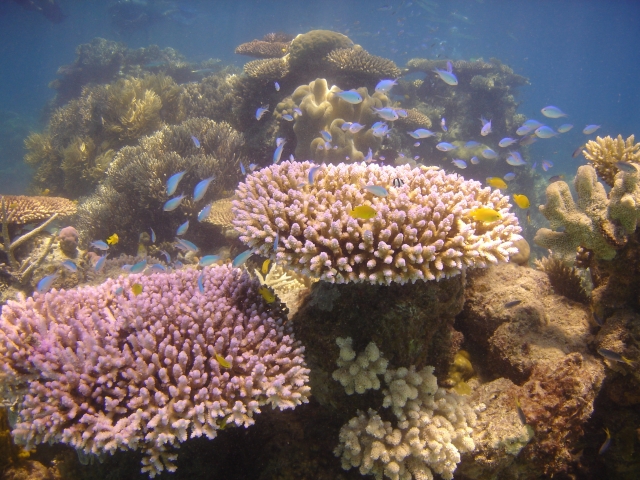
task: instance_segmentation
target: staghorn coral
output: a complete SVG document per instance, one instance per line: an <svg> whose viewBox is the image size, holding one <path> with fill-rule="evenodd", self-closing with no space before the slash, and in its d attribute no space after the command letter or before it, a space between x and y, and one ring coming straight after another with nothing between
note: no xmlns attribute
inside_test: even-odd
<svg viewBox="0 0 640 480"><path fill-rule="evenodd" d="M542 271L547 274L549 281L553 287L555 292L577 302L585 304L589 304L589 296L583 284L583 278L578 269L568 264L561 259L553 256L547 256L534 262L537 269Z"/></svg>
<svg viewBox="0 0 640 480"><path fill-rule="evenodd" d="M331 51L327 56L327 60L331 66L341 74L351 78L353 81L358 83L377 82L381 79L386 78L394 79L399 77L402 73L393 61L378 56L372 55L365 50L359 45L348 48L338 48Z"/></svg>
<svg viewBox="0 0 640 480"><path fill-rule="evenodd" d="M372 109L389 106L389 101L386 95L376 92L370 96L366 88L357 89L363 99L361 103L352 105L334 95L341 90L334 86L330 90L326 79L317 79L308 85L300 85L295 91L276 106L274 116L280 120L284 114L294 115L294 108L298 107L303 113L294 117L293 130L296 136L296 144L295 157L306 158L332 162L342 162L347 157L353 162L363 161L369 149L376 151L382 142L381 138L374 136L371 128L365 128L354 134L341 128L344 122L357 122L363 125L370 125L379 120ZM320 130L325 130L332 134L332 144L339 148L325 148L325 141L320 134Z"/></svg>
<svg viewBox="0 0 640 480"><path fill-rule="evenodd" d="M289 47L288 59L291 70L295 72L304 72L305 75L316 76L321 75L329 65L327 60L327 56L332 50L343 48L351 48L354 44L348 37L342 34L328 30L311 30L294 38Z"/></svg>
<svg viewBox="0 0 640 480"><path fill-rule="evenodd" d="M544 228L538 230L534 239L534 243L564 255L574 255L579 246L593 251L596 258L611 260L615 255L617 250L623 247L627 241L627 236L635 231L640 208L640 188L638 184L638 175L634 173L620 172L616 175L614 185L608 197L603 185L598 182L595 169L586 165L578 168L574 183L577 194L577 204L573 199L567 183L561 181L555 182L546 187L547 203L539 209L549 221L553 230L564 227L565 231L554 231Z"/></svg>
<svg viewBox="0 0 640 480"><path fill-rule="evenodd" d="M336 362L339 368L332 373L332 378L340 383L345 389L346 395L351 395L355 393L362 394L371 389L375 390L379 390L380 386L378 375L384 375L387 370L388 363L374 342L370 342L366 347L364 351L356 356L356 354L352 347L353 341L351 337L342 338L338 337L335 341L340 348L339 358Z"/></svg>
<svg viewBox="0 0 640 480"><path fill-rule="evenodd" d="M384 378L388 388L384 390L383 406L390 409L394 416L394 422L384 421L376 411L369 409L368 414L360 413L340 429L340 443L333 453L341 457L343 470L358 467L361 475L371 474L380 480L384 478L410 480L431 479L434 472L444 479L451 480L462 453L474 451L475 447L471 434L477 418L477 411L483 407L472 408L464 397L438 387L436 378L433 374L433 367L426 367L419 371L412 367L386 371Z"/></svg>
<svg viewBox="0 0 640 480"><path fill-rule="evenodd" d="M249 77L260 80L269 81L279 80L285 77L289 72L289 66L286 59L277 58L273 59L255 60L244 65L244 71Z"/></svg>
<svg viewBox="0 0 640 480"><path fill-rule="evenodd" d="M77 227L84 241L99 238L106 238L115 232L120 236L119 247L133 249L137 246L139 233L153 228L158 236L158 241L172 240L178 226L188 219L192 220L189 232L192 240L205 242L210 241L206 225L196 221L197 213L209 202L225 191L234 187L240 159L237 154L243 143L243 137L227 123L200 118L193 118L175 126L166 126L154 134L141 139L138 146L122 148L117 154L108 171L105 179L95 194L82 201L79 206ZM163 205L169 198L166 194L166 181L172 174L187 170L176 194L190 194L197 182L213 175L215 179L209 187L203 200L196 204L188 197L177 209L171 212L163 212ZM191 135L199 138L200 148L194 145Z"/></svg>
<svg viewBox="0 0 640 480"><path fill-rule="evenodd" d="M609 136L603 138L597 137L595 141L591 140L586 143L583 153L585 157L595 169L601 179L608 185L613 187L616 174L620 171L615 163L620 162L634 163L640 168L640 143L635 143L634 134L624 140L621 135L614 139Z"/></svg>
<svg viewBox="0 0 640 480"><path fill-rule="evenodd" d="M249 427L263 406L287 410L307 401L309 390L302 348L292 337L280 318L269 315L258 291L258 283L241 271L226 265L203 270L183 270L168 274L138 275L108 280L100 286L48 293L9 302L3 309L0 319L0 368L9 383L26 385L28 391L18 408L19 417L12 434L17 442L31 447L42 442L65 442L85 454L101 455L121 450L141 450L143 470L153 477L165 469L175 471L176 453L171 450L189 437L215 438L224 424ZM137 297L129 289L136 282L144 287ZM200 294L196 281L201 274L204 292ZM124 287L123 295L114 293L118 286ZM31 380L24 374L37 374Z"/></svg>
<svg viewBox="0 0 640 480"><path fill-rule="evenodd" d="M312 163L288 161L251 173L235 192L238 200L234 201L234 224L241 235L240 239L255 251L297 271L332 283L363 282L374 284L406 283L418 280L438 280L459 274L468 267L481 267L507 260L515 251L511 242L520 238L517 219L509 210L508 199L497 190L482 188L479 183L436 170L370 165L325 165L318 170L311 185L299 186L308 179ZM470 215L471 210L480 207L493 208L501 213L501 220L489 223L474 221ZM374 209L376 215L370 220L357 219L349 215L350 209L366 204ZM376 197L361 188L365 185L386 185L390 192L387 197ZM391 187L394 178L402 178L405 184L398 188ZM277 235L280 243L274 253L274 241Z"/></svg>

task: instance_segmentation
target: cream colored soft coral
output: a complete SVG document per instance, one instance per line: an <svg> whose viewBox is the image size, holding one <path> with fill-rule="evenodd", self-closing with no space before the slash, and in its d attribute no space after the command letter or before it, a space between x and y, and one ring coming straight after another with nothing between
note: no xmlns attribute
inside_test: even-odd
<svg viewBox="0 0 640 480"><path fill-rule="evenodd" d="M363 352L356 357L356 355L352 347L352 339L348 337L346 338L337 338L336 342L340 348L340 354L337 363L340 368L334 371L332 375L333 379L341 383L349 396L355 393L361 394L371 389L378 390L380 387L380 382L377 376L385 374L388 365L388 361L382 357L380 352L374 342L369 343Z"/></svg>

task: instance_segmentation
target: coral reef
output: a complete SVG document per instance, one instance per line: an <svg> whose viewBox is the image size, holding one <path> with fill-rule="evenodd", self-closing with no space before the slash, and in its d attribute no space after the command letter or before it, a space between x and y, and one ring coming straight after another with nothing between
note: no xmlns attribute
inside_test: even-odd
<svg viewBox="0 0 640 480"><path fill-rule="evenodd" d="M340 48L332 50L326 57L331 66L343 76L347 76L354 82L358 82L362 84L376 83L381 79L394 79L400 77L401 72L394 62L388 59L370 54L359 45L356 45L350 48Z"/></svg>
<svg viewBox="0 0 640 480"><path fill-rule="evenodd" d="M276 59L271 59L255 60L247 63L243 66L244 71L248 76L265 82L279 80L285 77L289 72L289 66L286 60L278 58Z"/></svg>
<svg viewBox="0 0 640 480"><path fill-rule="evenodd" d="M83 240L104 239L116 232L121 239L117 247L133 250L138 245L138 234L154 229L160 242L173 239L177 228L186 220L191 220L189 236L194 241L210 242L211 226L196 220L199 211L209 202L235 186L240 159L237 155L244 138L227 123L200 118L193 118L175 126L166 126L152 135L141 139L137 147L125 147L118 152L104 180L95 194L82 201L78 208L77 227ZM171 175L183 171L187 171L176 193L190 194L197 182L211 176L215 177L203 199L196 204L191 198L186 198L178 208L169 212L163 211L163 205L169 198L166 193L166 181ZM198 138L200 147L195 146L191 136Z"/></svg>
<svg viewBox="0 0 640 480"><path fill-rule="evenodd" d="M60 248L65 254L71 257L75 256L77 252L78 243L79 239L79 235L76 229L72 225L61 229L58 235L58 239Z"/></svg>
<svg viewBox="0 0 640 480"><path fill-rule="evenodd" d="M285 56L288 52L292 37L285 34L270 33L265 35L262 40L255 40L239 45L235 50L235 54L245 55L261 59L279 58Z"/></svg>
<svg viewBox="0 0 640 480"><path fill-rule="evenodd" d="M316 280L301 275L293 271L284 269L281 265L273 265L269 270L265 276L255 268L254 272L262 285L266 285L274 291L281 302L285 304L289 310L289 318L294 316L309 293L311 286Z"/></svg>
<svg viewBox="0 0 640 480"><path fill-rule="evenodd" d="M176 447L189 436L213 438L224 424L248 427L254 423L253 417L265 404L285 410L307 401L309 390L302 352L279 318L268 316L258 291L258 283L240 270L219 266L200 271L184 270L168 274L136 275L108 280L100 286L45 294L10 302L3 308L0 320L0 366L11 384L27 383L28 392L19 408L19 419L12 433L18 442L30 446L47 441L67 443L86 454L100 455L128 449L141 450L143 454L143 470L153 476L165 469L175 470L176 455L170 447ZM142 292L136 296L130 289L134 283L142 284ZM25 373L37 374L30 381Z"/></svg>
<svg viewBox="0 0 640 480"><path fill-rule="evenodd" d="M413 367L387 371L384 378L387 387L384 391L383 407L390 408L395 417L394 422L384 421L376 411L369 409L368 414L360 413L343 426L340 432L340 443L335 451L336 456L340 456L345 470L358 466L362 475L373 474L376 478L405 479L432 479L434 471L444 479L451 480L462 453L473 451L475 446L470 434L477 418L475 409L468 405L466 398L438 387L436 378L433 374L433 367L426 367L419 371Z"/></svg>
<svg viewBox="0 0 640 480"><path fill-rule="evenodd" d="M356 355L352 347L353 339L350 337L343 338L337 337L336 342L340 348L340 352L337 364L339 368L332 373L332 378L340 383L345 389L346 395L351 395L355 393L362 394L371 389L376 390L380 389L380 382L377 375L384 375L387 370L388 363L374 342L370 342L362 353Z"/></svg>
<svg viewBox="0 0 640 480"><path fill-rule="evenodd" d="M75 216L77 208L76 203L64 198L59 197L37 196L24 196L0 195L0 201L4 202L7 212L6 222L15 225L23 225L34 222L39 222L49 219L52 215L57 214L59 218Z"/></svg>
<svg viewBox="0 0 640 480"><path fill-rule="evenodd" d="M638 181L637 174L620 172L616 175L614 186L608 197L603 185L598 182L596 172L593 167L586 165L578 168L574 183L577 195L577 203L573 200L569 187L564 181L558 181L549 185L546 191L547 203L539 209L549 221L553 230L542 228L537 232L534 241L538 245L552 250L561 255L575 255L577 247L582 247L593 251L596 258L610 260L616 255L616 251L623 247L627 241L627 235L635 231L637 219L640 211L636 205L640 204ZM554 231L563 227L565 231Z"/></svg>
<svg viewBox="0 0 640 480"><path fill-rule="evenodd" d="M635 143L635 139L633 134L625 140L619 134L615 139L609 136L602 138L597 136L596 140L590 140L586 143L583 153L585 157L595 169L599 177L609 186L613 188L616 175L620 171L616 164L618 162L623 162L635 164L640 168L640 143Z"/></svg>
<svg viewBox="0 0 640 480"><path fill-rule="evenodd" d="M551 256L547 256L535 261L535 266L546 274L555 292L577 302L585 304L589 304L589 296L583 284L583 276L580 270L570 265L563 259Z"/></svg>
<svg viewBox="0 0 640 480"><path fill-rule="evenodd" d="M342 34L328 30L311 30L294 38L289 47L288 60L291 71L300 72L312 77L322 75L328 64L327 55L334 50L344 48L351 48L354 44L348 37Z"/></svg>
<svg viewBox="0 0 640 480"><path fill-rule="evenodd" d="M355 134L341 129L344 122L355 122L365 125L370 125L379 120L372 108L383 108L389 106L389 101L386 95L377 92L370 96L366 88L359 88L358 93L364 98L360 104L353 105L335 96L341 90L335 86L330 89L326 79L320 78L307 85L301 85L295 91L276 106L275 117L280 120L284 114L294 115L294 108L299 108L303 113L294 117L293 128L296 138L295 157L314 159L335 163L344 161L359 162L365 159L368 149L377 150L382 142L381 138L374 136L371 128L364 128ZM332 136L332 144L339 148L325 148L325 141L320 134L320 130L327 130Z"/></svg>
<svg viewBox="0 0 640 480"><path fill-rule="evenodd" d="M516 252L511 243L520 238L517 220L509 210L508 199L499 192L437 169L411 169L407 166L395 167L371 165L326 165L318 168L310 184L300 187L310 177L311 162L296 163L287 161L252 173L239 185L233 207L234 223L242 241L255 251L305 275L310 275L332 283L363 282L374 284L406 283L418 280L437 280L460 274L465 268L482 267L509 259L509 255ZM494 209L499 218L489 222L474 220L472 212L478 208ZM362 188L366 185L384 185L389 189L387 197L377 197ZM368 206L373 212L369 219L354 218L349 212L359 206ZM397 188L392 186L395 178L403 178L404 184Z"/></svg>

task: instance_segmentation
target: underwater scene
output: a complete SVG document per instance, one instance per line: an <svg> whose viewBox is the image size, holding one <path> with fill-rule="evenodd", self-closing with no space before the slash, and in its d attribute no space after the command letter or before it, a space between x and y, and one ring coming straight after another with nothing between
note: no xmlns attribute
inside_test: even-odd
<svg viewBox="0 0 640 480"><path fill-rule="evenodd" d="M640 88L640 2L593 0L316 0L1 0L0 9L0 480L343 480L640 479L640 229Z"/></svg>

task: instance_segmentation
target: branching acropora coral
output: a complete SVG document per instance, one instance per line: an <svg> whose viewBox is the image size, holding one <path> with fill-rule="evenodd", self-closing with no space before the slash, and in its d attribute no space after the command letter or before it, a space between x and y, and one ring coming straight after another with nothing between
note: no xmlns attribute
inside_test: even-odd
<svg viewBox="0 0 640 480"><path fill-rule="evenodd" d="M265 304L258 292L259 283L246 273L228 266L218 266L202 270L180 270L173 273L137 274L108 280L100 286L50 292L7 302L0 318L0 369L9 383L26 385L27 392L19 408L19 417L13 432L16 442L30 447L43 442L59 442L68 444L85 454L111 454L118 450L141 450L143 470L153 477L164 469L174 472L176 456L172 449L191 436L213 438L224 424L248 427L254 423L253 417L265 405L284 410L306 402L309 394L308 373L302 354L304 349L291 337L281 318L267 313ZM140 284L143 290L137 296L132 290L133 284Z"/></svg>
<svg viewBox="0 0 640 480"><path fill-rule="evenodd" d="M376 81L384 78L388 78L392 79L397 78L401 75L401 71L392 60L370 54L359 45L349 48L341 48L333 50L327 55L327 59L332 66L341 73Z"/></svg>
<svg viewBox="0 0 640 480"><path fill-rule="evenodd" d="M374 342L370 342L362 353L356 355L352 347L352 337L342 338L338 337L336 342L340 348L340 353L337 363L339 368L332 373L332 378L340 383L345 389L345 391L349 396L355 393L362 394L371 389L378 390L381 386L377 375L384 375L387 370L388 363Z"/></svg>
<svg viewBox="0 0 640 480"><path fill-rule="evenodd" d="M615 163L620 162L624 162L636 164L640 169L640 143L635 143L634 135L632 135L625 141L620 134L614 139L609 136L603 138L597 137L595 141L591 140L586 143L583 153L585 157L595 169L599 176L607 185L614 186L614 179L619 170Z"/></svg>
<svg viewBox="0 0 640 480"><path fill-rule="evenodd" d="M479 182L467 181L455 174L449 175L437 169L351 164L323 165L311 174L312 163L287 161L252 173L238 187L234 203L235 227L240 233L240 239L255 251L303 274L313 276L332 283L367 282L374 284L404 283L419 280L437 280L460 274L466 267L483 267L506 260L517 251L511 243L519 238L520 227L508 201L499 191L483 188ZM499 213L499 219L486 222L474 219L473 210L485 207ZM367 206L374 211L370 219L356 218L350 214L355 207ZM386 188L388 196L378 197L364 189L368 184ZM405 183L399 187L394 186L395 178Z"/></svg>

